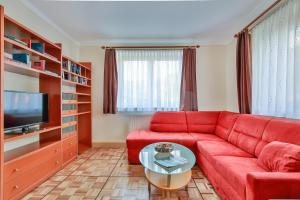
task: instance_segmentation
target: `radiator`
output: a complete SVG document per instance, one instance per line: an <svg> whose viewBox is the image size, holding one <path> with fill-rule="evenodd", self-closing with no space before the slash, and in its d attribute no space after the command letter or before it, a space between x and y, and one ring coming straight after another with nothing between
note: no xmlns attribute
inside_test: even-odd
<svg viewBox="0 0 300 200"><path fill-rule="evenodd" d="M129 131L140 129L148 130L149 128L150 120L152 115L135 115L130 117L129 126Z"/></svg>

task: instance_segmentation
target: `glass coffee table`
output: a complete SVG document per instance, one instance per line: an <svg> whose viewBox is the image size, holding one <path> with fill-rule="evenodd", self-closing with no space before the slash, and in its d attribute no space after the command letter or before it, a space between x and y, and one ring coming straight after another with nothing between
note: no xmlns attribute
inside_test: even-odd
<svg viewBox="0 0 300 200"><path fill-rule="evenodd" d="M180 165L175 168L169 169L161 166L155 163L156 159L155 157L156 153L155 146L160 143L154 143L145 147L140 151L139 155L139 159L141 163L145 169L145 174L148 181L148 186L149 198L151 193L151 185L152 185L167 192L168 199L170 195L170 191L185 187L187 190L187 186L191 178L192 173L191 170L195 163L195 157L192 151L185 147L179 144L174 143L170 143L173 145L173 150L170 154L174 156L179 156L184 158L188 161L184 164ZM163 143L168 143L170 142L160 142Z"/></svg>

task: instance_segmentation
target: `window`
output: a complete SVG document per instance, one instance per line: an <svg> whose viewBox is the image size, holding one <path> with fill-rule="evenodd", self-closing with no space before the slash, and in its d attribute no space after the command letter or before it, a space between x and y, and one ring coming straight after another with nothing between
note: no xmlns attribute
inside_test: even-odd
<svg viewBox="0 0 300 200"><path fill-rule="evenodd" d="M280 9L256 26L252 32L252 102L252 112L255 114L270 115L275 116L295 118L300 118L300 34L300 0L289 0Z"/></svg>
<svg viewBox="0 0 300 200"><path fill-rule="evenodd" d="M129 112L140 112L163 111L175 111L179 110L180 98L180 88L182 68L182 50L173 49L169 50L147 50L116 50L116 56L118 72L118 94L117 105L118 111Z"/></svg>

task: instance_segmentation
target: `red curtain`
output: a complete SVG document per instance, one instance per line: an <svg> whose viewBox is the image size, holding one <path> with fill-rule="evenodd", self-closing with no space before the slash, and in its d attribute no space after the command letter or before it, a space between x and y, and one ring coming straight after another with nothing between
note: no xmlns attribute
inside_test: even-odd
<svg viewBox="0 0 300 200"><path fill-rule="evenodd" d="M194 48L188 48L183 50L183 55L182 76L181 82L180 101L180 109L183 111L197 111L198 109L197 96L197 92L196 71L196 49Z"/></svg>
<svg viewBox="0 0 300 200"><path fill-rule="evenodd" d="M103 113L106 114L115 114L117 111L117 100L118 80L117 69L115 51L114 49L106 49L105 53L104 72L104 86L103 107Z"/></svg>
<svg viewBox="0 0 300 200"><path fill-rule="evenodd" d="M251 84L252 75L251 70L251 37L247 30L238 33L237 36L236 58L237 83L239 109L240 113L246 114L250 114L251 112L252 89Z"/></svg>

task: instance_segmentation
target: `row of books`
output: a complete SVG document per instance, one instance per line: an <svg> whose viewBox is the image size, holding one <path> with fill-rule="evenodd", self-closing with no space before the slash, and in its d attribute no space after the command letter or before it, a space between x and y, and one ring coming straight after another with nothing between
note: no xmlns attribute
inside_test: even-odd
<svg viewBox="0 0 300 200"><path fill-rule="evenodd" d="M85 85L89 84L88 83L88 80L86 78L75 76L77 75L70 74L67 72L63 72L62 74L62 78L65 80L67 80L78 83Z"/></svg>
<svg viewBox="0 0 300 200"><path fill-rule="evenodd" d="M81 67L74 63L68 60L67 61L63 61L63 68L68 71L74 73L78 74L79 75L83 74L82 73L82 71Z"/></svg>
<svg viewBox="0 0 300 200"><path fill-rule="evenodd" d="M32 40L30 39L25 38L23 39L19 39L11 35L9 35L5 34L5 37L14 41L25 46L34 50L40 53L44 54L48 57L50 57L50 58L58 61L58 58L55 57L45 52L45 44L41 42Z"/></svg>

